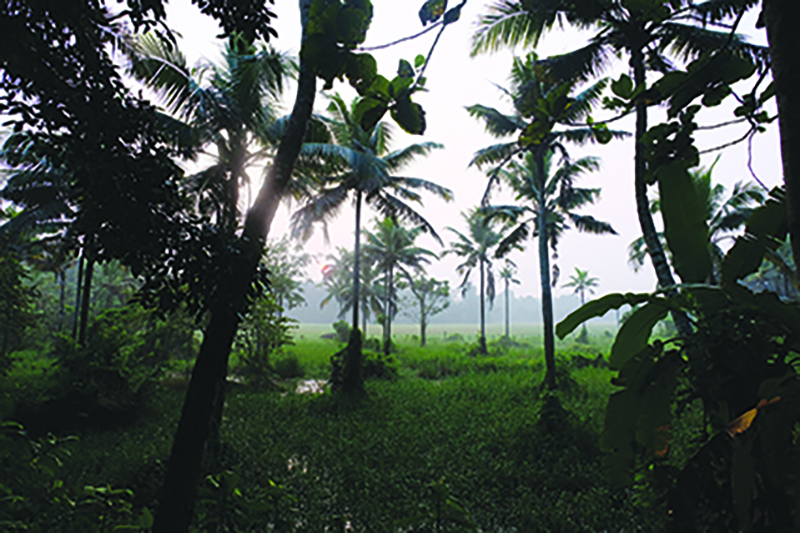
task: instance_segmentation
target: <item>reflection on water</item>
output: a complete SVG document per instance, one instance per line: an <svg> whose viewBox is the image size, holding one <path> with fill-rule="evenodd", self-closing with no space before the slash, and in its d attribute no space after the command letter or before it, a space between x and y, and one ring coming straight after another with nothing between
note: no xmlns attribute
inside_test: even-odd
<svg viewBox="0 0 800 533"><path fill-rule="evenodd" d="M312 379L308 380L299 380L296 385L295 392L299 394L305 394L303 393L314 394L319 394L323 393L326 381L317 379Z"/></svg>

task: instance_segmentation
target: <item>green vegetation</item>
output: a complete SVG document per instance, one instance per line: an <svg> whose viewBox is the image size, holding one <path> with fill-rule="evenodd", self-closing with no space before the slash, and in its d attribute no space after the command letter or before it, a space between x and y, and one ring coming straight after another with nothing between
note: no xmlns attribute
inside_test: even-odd
<svg viewBox="0 0 800 533"><path fill-rule="evenodd" d="M539 44L555 27L574 26L588 38L582 47L544 59L531 49L511 64L511 115L482 104L466 108L503 142L477 151L472 162L488 175L487 189L479 205L460 205L468 231L451 228L464 308L474 305L480 328L428 327L428 318L449 306L449 282L431 279L423 269L440 256L414 243L422 231L443 245L433 221L414 208L428 192L450 202L454 192L428 179L407 177L401 171L442 145L419 141L393 153L390 119L409 135L425 134L427 112L411 98L426 89L426 70L444 31L459 20L466 1L427 0L415 14L427 29L384 46L365 46L374 11L371 0L299 0L300 46L296 61L271 49L273 1L191 0L220 25L224 61L189 68L166 18L165 0L129 1L122 12L105 1L20 0L0 4L0 112L5 118L0 166L0 529L55 532L150 530L159 533L274 531L480 532L557 531L779 532L800 530L800 309L798 302L800 251L800 77L790 61L800 44L786 0L497 0L480 19L472 41L474 53ZM583 304L555 326L551 289L557 285L557 243L568 226L594 233L614 233L610 225L574 210L598 200L601 190L575 187L577 177L598 167L594 154L571 160L565 143L604 145L627 135L608 126L628 116L635 120L632 168L614 169L630 176L642 239L633 242L634 264L648 256L658 284L654 293L619 292L584 302L596 281L579 268L570 283ZM285 315L304 300L302 275L312 256L293 250L288 236L269 236L280 204L291 197L300 203L291 220L298 234L332 218L352 198L355 216L353 253L340 249L324 270L327 297L354 316L317 332ZM484 304L495 296L493 263L530 238L537 239L543 327L541 338L511 330L507 303L504 335L487 333ZM729 200L701 166L701 156L750 140L777 120L781 133L782 186L736 185ZM427 55L400 60L393 78L382 76L370 51L416 39L438 28ZM747 135L718 147L699 146L696 134L739 124L747 126ZM357 94L349 104L335 92L325 113L315 114L318 77L326 90L345 80ZM751 44L737 33L749 10L760 7L755 29L765 28L769 46ZM278 117L281 89L294 76L297 89L290 116ZM405 333L392 321L410 300L421 323ZM615 331L599 331L586 322L629 307ZM627 56L629 69L613 80L600 77L612 58ZM361 253L362 207L380 215ZM515 197L510 205L493 205L491 194L500 183ZM471 270L478 269L480 302L467 299ZM262 165L265 169L258 192L245 189ZM366 334L372 315L382 328L382 340ZM505 302L515 272L505 263ZM731 116L713 118L711 107Z"/></svg>

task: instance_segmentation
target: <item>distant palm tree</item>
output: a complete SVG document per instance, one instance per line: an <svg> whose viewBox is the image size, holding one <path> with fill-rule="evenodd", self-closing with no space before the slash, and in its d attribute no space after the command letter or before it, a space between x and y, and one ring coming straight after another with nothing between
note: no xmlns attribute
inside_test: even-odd
<svg viewBox="0 0 800 533"><path fill-rule="evenodd" d="M510 283L520 284L520 281L514 277L516 273L516 265L510 260L506 259L503 268L499 274L504 283L505 309L505 339L510 341L510 317L509 294Z"/></svg>
<svg viewBox="0 0 800 533"><path fill-rule="evenodd" d="M431 258L437 258L436 253L416 245L415 241L423 229L418 226L409 230L395 223L392 218L388 217L381 221L377 222L375 232L367 232L367 242L364 247L364 253L371 263L383 271L386 290L386 297L384 307L385 322L384 341L384 352L387 356L391 350L391 330L392 318L396 314L395 299L395 275L402 275L407 278L411 278L411 273L421 271L424 264L429 264Z"/></svg>
<svg viewBox="0 0 800 533"><path fill-rule="evenodd" d="M328 121L335 143L307 143L304 147L304 154L327 161L331 167L338 167L338 172L318 177L321 186L292 217L293 230L306 236L310 234L314 223L325 222L337 215L341 207L352 194L355 206L355 234L353 280L353 301L360 301L360 243L362 202L366 202L386 217L408 221L440 240L430 223L407 202L422 203L418 190L426 190L446 200L452 200L452 191L424 179L395 176L418 157L426 155L443 146L430 142L414 144L400 150L389 152L392 131L387 123L381 122L367 131L354 118L357 99L350 106L337 94L332 96L328 111L334 117ZM344 352L343 372L340 385L344 392L363 392L361 340L359 329L359 305L354 305L353 309L352 332L350 341Z"/></svg>
<svg viewBox="0 0 800 533"><path fill-rule="evenodd" d="M574 289L573 293L579 295L582 305L585 304L585 293L595 294L593 289L599 285L598 278L589 277L589 270L581 270L577 267L575 267L575 274L570 276L570 281L562 286L565 288L569 287Z"/></svg>
<svg viewBox="0 0 800 533"><path fill-rule="evenodd" d="M611 226L588 215L579 214L577 210L586 205L594 203L599 197L600 189L578 188L574 183L581 175L599 169L599 164L595 158L588 157L572 162L564 162L556 171L551 171L552 153L545 156L543 163L537 160L537 154L528 152L521 162L514 161L501 171L501 177L511 188L522 205L492 206L486 209L489 216L501 218L517 225L498 245L497 256L502 257L530 237L538 239L540 280L542 293L542 311L544 326L546 372L545 381L551 389L556 387L555 376L554 324L551 286L557 283L558 267L553 263L553 275L551 279L550 252L556 260L558 242L565 231L572 226L579 231L597 234L617 234Z"/></svg>
<svg viewBox="0 0 800 533"><path fill-rule="evenodd" d="M716 161L707 169L703 168L690 172L695 189L705 209L705 215L709 230L708 235L709 254L713 265L709 282L713 284L718 283L724 255L719 243L726 238L732 238L731 233L742 228L755 209L765 201L765 194L762 188L754 183L737 182L730 194L726 199L726 188L721 184L712 185L711 177ZM636 271L644 264L646 253L646 245L643 237L639 237L629 245L629 262ZM650 209L653 214L660 212L660 201L655 199L650 201ZM658 232L658 238L667 249L667 245L663 232Z"/></svg>
<svg viewBox="0 0 800 533"><path fill-rule="evenodd" d="M463 214L468 226L468 233L465 234L451 227L446 228L456 235L456 241L450 243L450 247L444 254L455 254L465 260L457 268L457 272L464 277L459 287L464 295L470 286L469 279L473 269L477 267L479 272L480 321L479 352L483 354L487 353L485 326L485 299L488 298L491 306L495 297L495 288L492 259L495 255L495 250L509 226L503 226L496 231L497 224L487 219L482 211L477 209L473 209Z"/></svg>
<svg viewBox="0 0 800 533"><path fill-rule="evenodd" d="M562 82L547 75L537 56L531 52L525 59L515 58L511 73L511 89L504 92L513 102L514 114L506 115L492 108L473 106L468 109L472 115L483 121L488 132L497 137L507 137L514 134L519 138L478 150L472 162L483 169L488 168L490 179L484 199L487 204L492 188L500 181L505 181L525 205L493 207L486 212L514 223L524 220L498 247L498 257L503 256L531 235L539 239L539 266L542 289L542 310L544 326L544 352L547 369L545 380L548 388L555 389L555 342L553 320L549 248L555 253L558 240L568 217L579 230L593 232L613 232L610 226L592 218L576 214L574 210L587 203L593 203L599 195L599 189L584 189L573 187L573 180L583 172L595 170L598 166L596 158L586 158L570 163L566 148L567 143L605 142L615 137L624 137L626 133L573 125L585 120L605 85L600 82L573 96L573 82ZM561 153L564 163L552 176L549 168L556 152ZM554 266L554 282L558 268ZM516 155L522 162L513 160Z"/></svg>

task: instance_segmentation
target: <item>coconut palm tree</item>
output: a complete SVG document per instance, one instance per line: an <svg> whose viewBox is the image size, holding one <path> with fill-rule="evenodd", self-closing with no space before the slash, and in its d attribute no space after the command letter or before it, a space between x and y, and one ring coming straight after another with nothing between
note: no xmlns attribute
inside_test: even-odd
<svg viewBox="0 0 800 533"><path fill-rule="evenodd" d="M504 283L505 311L505 339L510 341L510 317L509 294L510 284L520 284L520 281L514 277L516 273L516 265L510 260L506 259L503 268L499 274Z"/></svg>
<svg viewBox="0 0 800 533"><path fill-rule="evenodd" d="M586 205L594 203L599 197L600 190L595 188L578 188L574 183L581 175L599 169L597 158L587 157L571 162L565 161L556 169L552 170L553 154L549 152L542 160L538 151L525 153L522 161L514 161L505 167L500 174L502 180L512 189L521 205L490 206L486 209L488 216L501 218L517 225L498 245L496 255L501 258L513 249L521 247L523 241L530 237L538 239L540 280L542 293L542 312L544 327L545 360L547 369L545 379L547 386L552 389L556 388L555 375L555 346L552 295L551 287L557 282L558 272L557 265L553 262L553 275L551 279L550 252L556 260L558 242L565 231L573 227L579 231L596 234L617 234L609 224L598 220L591 216L579 214L577 210Z"/></svg>
<svg viewBox="0 0 800 533"><path fill-rule="evenodd" d="M331 99L328 111L332 117L328 121L335 143L306 143L303 150L308 157L316 156L340 171L319 177L320 187L291 218L294 232L309 236L315 223L327 221L335 216L349 197L353 196L355 211L355 234L353 280L353 301L360 302L360 241L362 204L366 202L384 216L411 223L441 242L440 238L429 222L410 205L409 201L421 204L420 190L428 191L448 201L452 199L452 192L427 180L396 175L416 159L443 146L430 142L413 144L396 151L388 151L393 131L387 123L381 122L366 131L355 119L357 99L349 105L336 93ZM363 391L361 341L359 329L359 306L353 306L353 315L351 339L343 353L342 383L333 382L345 392Z"/></svg>
<svg viewBox="0 0 800 533"><path fill-rule="evenodd" d="M695 189L705 210L705 217L709 227L708 238L709 253L713 266L709 283L718 284L724 253L719 245L722 240L732 237L731 233L743 227L756 207L766 201L763 189L755 183L737 182L727 199L724 184L712 184L711 175L718 159L707 169L703 168L690 172ZM646 245L643 238L639 237L629 245L629 262L636 271L644 264L646 253ZM650 210L653 214L660 212L660 201L653 198L650 202ZM663 232L659 232L658 237L662 244L667 248Z"/></svg>
<svg viewBox="0 0 800 533"><path fill-rule="evenodd" d="M612 2L597 0L578 2L567 0L543 0L536 2L521 0L500 0L490 5L488 13L481 18L478 30L473 38L473 54L496 50L501 47L536 46L544 35L565 22L577 28L595 31L586 46L547 60L546 70L557 78L585 80L598 76L609 64L612 58L627 54L633 75L632 86L643 92L647 87L647 70L665 73L673 68L668 52L681 61L694 59L706 52L726 48L734 54L762 63L768 58L767 48L749 44L737 36L731 36L730 29L721 24L720 18L736 13L742 6L738 0L710 0L703 2L680 0L676 2ZM634 101L636 117L635 138L634 184L637 210L642 232L660 287L667 288L676 284L657 234L646 194L644 147L642 140L647 129L647 109L650 104L643 97ZM690 323L684 318L676 321L683 334L691 333ZM707 28L707 24L721 29Z"/></svg>
<svg viewBox="0 0 800 533"><path fill-rule="evenodd" d="M329 294L320 302L320 309L324 307L334 299L339 308L338 318L342 318L353 308L353 282L352 275L354 263L354 256L352 252L341 247L337 247L336 253L327 255L328 262L323 269L323 277L322 286ZM360 313L361 317L363 334L367 336L367 323L372 314L378 315L383 313L384 291L379 279L380 271L370 261L365 261L363 250L359 264L360 279L359 284Z"/></svg>
<svg viewBox="0 0 800 533"><path fill-rule="evenodd" d="M415 244L416 239L422 231L420 225L410 230L396 223L390 216L381 221L376 221L375 232L367 232L367 241L364 247L365 256L377 267L383 272L386 291L384 307L385 322L386 326L384 332L384 352L387 356L391 350L391 330L392 318L396 313L395 276L400 275L406 278L410 278L412 272L420 272L424 264L429 264L431 258L437 258L435 253Z"/></svg>
<svg viewBox="0 0 800 533"><path fill-rule="evenodd" d="M289 58L267 47L249 43L242 36L232 36L224 48L222 64L202 62L193 68L189 67L183 54L176 46L153 34L131 37L124 50L130 61L128 71L136 79L158 93L164 106L172 116L164 118L165 127L174 133L174 143L185 148L185 155L196 156L199 151L213 159L212 165L187 178L187 188L195 194L197 210L212 219L216 225L228 232L235 231L240 220L240 189L251 182L249 173L254 165L271 156L285 128L285 120L278 120L279 102L286 78L292 73L293 65Z"/></svg>
<svg viewBox="0 0 800 533"><path fill-rule="evenodd" d="M570 276L570 281L562 286L565 288L569 287L574 289L573 293L579 295L582 305L585 304L585 293L588 292L594 295L594 288L598 286L599 278L589 277L589 270L581 270L577 267L575 267L575 274Z"/></svg>
<svg viewBox="0 0 800 533"><path fill-rule="evenodd" d="M495 250L508 228L507 224L500 227L492 220L487 220L484 212L479 209L472 209L462 214L468 226L468 232L465 234L451 227L446 228L455 235L456 240L450 243L450 247L444 254L455 254L465 260L457 267L457 272L464 277L459 287L464 295L470 286L469 281L473 269L477 267L479 272L480 323L479 352L483 354L487 354L485 326L485 301L487 297L492 306L495 296L495 286L492 260L495 255Z"/></svg>
<svg viewBox="0 0 800 533"><path fill-rule="evenodd" d="M472 115L484 122L487 131L495 137L520 136L514 141L497 144L478 151L472 161L481 169L489 168L490 179L484 199L488 201L492 188L504 179L520 199L531 203L519 208L509 207L492 209L493 213L516 223L529 210L534 222L533 235L539 238L539 263L542 291L545 360L548 368L546 379L548 387L555 388L555 346L548 246L554 250L563 225L563 216L577 216L572 222L581 230L604 232L612 231L610 226L601 224L591 218L574 215L573 209L595 200L600 191L593 189L575 189L571 181L582 172L593 170L598 166L596 159L585 158L573 163L569 162L566 143L606 142L627 135L623 132L572 125L585 119L605 86L603 82L596 83L575 96L571 96L573 82L561 82L548 76L537 56L531 53L525 59L515 58L511 70L511 89L503 91L512 101L515 113L507 115L495 109L475 105L468 109ZM508 237L498 249L498 256L504 255L526 238L532 229L522 222ZM563 167L551 176L549 169L552 158L557 151L565 161ZM520 156L524 162L512 161L514 156Z"/></svg>

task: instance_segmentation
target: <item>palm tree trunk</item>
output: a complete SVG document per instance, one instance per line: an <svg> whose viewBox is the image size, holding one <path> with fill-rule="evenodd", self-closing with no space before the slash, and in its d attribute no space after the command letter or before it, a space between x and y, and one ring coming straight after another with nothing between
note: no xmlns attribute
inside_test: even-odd
<svg viewBox="0 0 800 533"><path fill-rule="evenodd" d="M63 331L65 320L66 289L66 271L62 268L58 274L58 280L60 289L59 302L59 334Z"/></svg>
<svg viewBox="0 0 800 533"><path fill-rule="evenodd" d="M423 297L418 299L420 303L420 346L423 347L426 345L426 339L427 317L425 311L425 307L424 294Z"/></svg>
<svg viewBox="0 0 800 533"><path fill-rule="evenodd" d="M505 281L505 336L506 340L510 340L510 332L509 315L510 317L509 308L509 282L507 278Z"/></svg>
<svg viewBox="0 0 800 533"><path fill-rule="evenodd" d="M238 324L240 311L245 307L247 292L260 260L262 248L290 177L303 140L307 123L312 113L316 91L316 76L301 57L298 80L297 97L282 142L256 199L246 218L244 232L240 240L241 252L230 257L234 275L227 286L219 289L219 296L211 310L211 315L187 392L160 496L154 527L155 533L184 533L188 531L192 518L198 483L201 478L204 452L220 425L230 351ZM304 38L311 0L299 0Z"/></svg>
<svg viewBox="0 0 800 533"><path fill-rule="evenodd" d="M535 153L538 185L538 217L537 225L539 252L540 281L542 293L542 307L544 347L544 354L546 367L545 384L549 390L557 390L555 356L554 324L550 270L548 242L547 220L548 216L545 194L545 152L540 149Z"/></svg>
<svg viewBox="0 0 800 533"><path fill-rule="evenodd" d="M385 341L384 344L384 353L387 357L391 351L391 336L392 314L393 290L393 268L391 265L389 268L387 280L387 290L388 296L387 300L386 323L387 324Z"/></svg>
<svg viewBox="0 0 800 533"><path fill-rule="evenodd" d="M793 17L787 16L797 4L791 0L763 0L763 9L768 38L772 73L776 89L781 151L787 199L788 225L794 263L800 266L800 103L795 95L800 82L800 72L796 67L796 54L800 46L800 38Z"/></svg>
<svg viewBox="0 0 800 533"><path fill-rule="evenodd" d="M485 275L484 262L483 257L479 258L480 282L480 327L479 350L481 354L487 354L488 352L486 343L485 324Z"/></svg>
<svg viewBox="0 0 800 533"><path fill-rule="evenodd" d="M643 141L644 136L647 130L647 103L640 100L636 105L635 152L635 194L637 213L644 240L656 274L658 285L661 289L668 289L674 286L675 282L665 253L657 234L652 215L649 208L646 179L646 164L644 156L645 147ZM646 83L646 76L644 54L640 48L634 48L631 53L631 64L633 68L635 87L644 87ZM677 328L682 336L692 335L693 329L689 320L683 312L673 310L672 316Z"/></svg>
<svg viewBox="0 0 800 533"><path fill-rule="evenodd" d="M355 233L354 256L353 289L353 308L352 329L358 329L359 323L360 287L360 227L361 215L362 191L358 190L356 194Z"/></svg>

